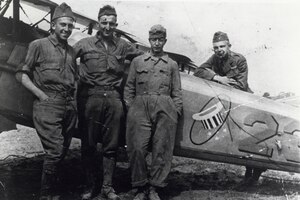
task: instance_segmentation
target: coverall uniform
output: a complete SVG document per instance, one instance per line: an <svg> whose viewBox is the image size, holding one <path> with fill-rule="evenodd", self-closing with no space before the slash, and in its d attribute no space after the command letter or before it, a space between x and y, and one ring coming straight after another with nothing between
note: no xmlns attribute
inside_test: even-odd
<svg viewBox="0 0 300 200"><path fill-rule="evenodd" d="M129 108L127 118L126 138L128 147L127 147L131 169L132 187L141 187L149 183L153 186L158 187L163 187L166 185L165 181L170 171L176 132L178 116L182 113L182 96L180 76L177 63L170 59L166 53L161 57L155 57L148 53L136 58L132 61L124 93L124 98L125 102ZM149 177L148 174L146 159L147 152L149 148L152 150L152 162Z"/></svg>
<svg viewBox="0 0 300 200"><path fill-rule="evenodd" d="M140 55L141 52L121 38L113 37L111 41L107 44L107 49L105 46L101 34L98 32L95 36L82 39L74 45L77 57L80 57L80 77L81 77L78 95L79 126L81 134L82 144L82 157L85 168L88 174L93 179L95 171L95 160L97 143L102 141L103 159L103 185L112 186L112 178L114 171L116 162L115 160L119 142L120 129L120 125L124 118L123 105L120 91L120 87L123 79L125 67L124 62L126 56L133 56ZM87 180L90 185L96 184L91 180Z"/></svg>
<svg viewBox="0 0 300 200"><path fill-rule="evenodd" d="M236 84L232 86L236 88L247 92L253 92L249 89L247 78L248 80L248 68L246 60L244 56L240 54L230 51L228 55L224 58L221 59L214 54L204 63L198 68L195 70L194 74L195 76L209 80L212 80L215 75L226 76L233 79L237 81L237 84Z"/></svg>
<svg viewBox="0 0 300 200"><path fill-rule="evenodd" d="M78 72L75 60L75 53L72 47L67 44L60 44L53 33L49 37L36 40L30 43L24 66L18 69L18 72L26 73L30 76L33 76L33 83L46 94L49 98L42 101L36 99L33 104L33 122L45 152L43 167L41 195L53 192L54 176L57 172L57 168L66 154L70 144L74 130L77 118L77 112L74 94L76 85L77 74Z"/></svg>

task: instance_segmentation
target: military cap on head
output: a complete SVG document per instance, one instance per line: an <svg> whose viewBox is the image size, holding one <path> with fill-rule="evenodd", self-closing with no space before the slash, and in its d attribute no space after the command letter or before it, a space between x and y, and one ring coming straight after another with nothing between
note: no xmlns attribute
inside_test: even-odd
<svg viewBox="0 0 300 200"><path fill-rule="evenodd" d="M157 25L152 26L149 31L149 36L150 40L152 38L166 38L166 29L161 25L157 24Z"/></svg>
<svg viewBox="0 0 300 200"><path fill-rule="evenodd" d="M219 31L215 33L213 37L213 43L221 41L229 41L229 39L226 33Z"/></svg>
<svg viewBox="0 0 300 200"><path fill-rule="evenodd" d="M71 9L66 3L62 3L62 4L56 7L52 17L52 20L62 17L69 17L73 19L75 22L75 18L73 13Z"/></svg>
<svg viewBox="0 0 300 200"><path fill-rule="evenodd" d="M112 15L117 16L117 14L115 8L109 5L107 5L103 6L103 7L99 9L98 18L98 20L101 16L108 15Z"/></svg>

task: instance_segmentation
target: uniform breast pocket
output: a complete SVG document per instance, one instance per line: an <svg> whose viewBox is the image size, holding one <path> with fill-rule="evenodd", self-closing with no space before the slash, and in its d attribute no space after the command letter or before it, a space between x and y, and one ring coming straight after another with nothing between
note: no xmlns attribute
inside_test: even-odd
<svg viewBox="0 0 300 200"><path fill-rule="evenodd" d="M124 72L124 58L120 55L108 55L108 59L107 68L108 70L118 74Z"/></svg>
<svg viewBox="0 0 300 200"><path fill-rule="evenodd" d="M89 72L96 72L100 71L102 72L106 71L106 66L107 64L103 62L101 62L101 60L105 61L105 55L102 56L98 53L88 53L83 56L83 60L81 62L85 64L87 67ZM103 57L103 59L100 58Z"/></svg>
<svg viewBox="0 0 300 200"><path fill-rule="evenodd" d="M170 72L166 69L159 69L159 78L162 84L162 85L167 86L169 86L170 82Z"/></svg>
<svg viewBox="0 0 300 200"><path fill-rule="evenodd" d="M61 67L56 63L50 63L42 65L36 70L40 72L37 73L40 73L40 77L43 83L47 83L54 82L59 79L61 71Z"/></svg>
<svg viewBox="0 0 300 200"><path fill-rule="evenodd" d="M237 66L232 66L228 73L225 75L229 78L233 78L239 74L239 70L238 70Z"/></svg>
<svg viewBox="0 0 300 200"><path fill-rule="evenodd" d="M86 62L90 60L96 59L96 60L100 58L100 55L97 53L88 53L83 56L83 61Z"/></svg>
<svg viewBox="0 0 300 200"><path fill-rule="evenodd" d="M137 76L137 82L138 84L142 84L148 81L149 71L148 69L139 68L136 70Z"/></svg>
<svg viewBox="0 0 300 200"><path fill-rule="evenodd" d="M46 70L46 72L50 70L51 71L60 71L60 67L59 64L55 63L51 64L47 63L49 64L42 65L40 66L40 70L41 72L45 72Z"/></svg>

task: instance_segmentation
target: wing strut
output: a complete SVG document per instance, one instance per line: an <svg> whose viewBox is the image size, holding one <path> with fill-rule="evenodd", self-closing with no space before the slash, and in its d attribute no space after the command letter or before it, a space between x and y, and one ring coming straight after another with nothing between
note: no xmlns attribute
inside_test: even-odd
<svg viewBox="0 0 300 200"><path fill-rule="evenodd" d="M8 0L4 6L2 8L1 6L0 12L1 10L0 16L4 16L4 15L9 7L10 4L12 0Z"/></svg>
<svg viewBox="0 0 300 200"><path fill-rule="evenodd" d="M13 32L13 36L16 42L17 40L18 42L18 24L20 19L20 15L19 10L20 0L13 0L13 30L12 34Z"/></svg>
<svg viewBox="0 0 300 200"><path fill-rule="evenodd" d="M43 21L45 21L49 23L49 24L52 23L45 18L52 12L50 10L43 18L35 23L36 24L31 25L32 27L36 27L37 25Z"/></svg>

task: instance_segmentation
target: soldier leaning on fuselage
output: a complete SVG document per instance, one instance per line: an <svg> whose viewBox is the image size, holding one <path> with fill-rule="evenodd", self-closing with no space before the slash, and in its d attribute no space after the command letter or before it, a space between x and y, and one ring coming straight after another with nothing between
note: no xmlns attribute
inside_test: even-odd
<svg viewBox="0 0 300 200"><path fill-rule="evenodd" d="M247 62L244 56L240 54L234 52L230 50L231 45L228 38L227 34L219 31L214 34L213 39L213 44L214 54L204 63L200 67L195 70L194 76L195 76L209 80L212 80L228 86L231 86L238 89L248 92L253 93L249 87L248 82L248 69ZM246 166L245 178L242 185L254 185L257 183L262 172L266 171L266 169L260 168L254 168L250 166Z"/></svg>
<svg viewBox="0 0 300 200"><path fill-rule="evenodd" d="M74 93L76 86L77 68L75 60L75 53L72 47L68 45L67 40L71 34L74 26L74 16L70 7L63 3L55 9L52 19L51 27L52 33L46 38L36 40L30 43L24 65L17 69L16 79L19 81L37 97L33 105L33 122L45 152L42 175L40 200L48 200L57 195L57 185L56 181L57 169L65 156L69 147L76 122L77 116L77 112ZM28 78L33 74L33 79Z"/></svg>
<svg viewBox="0 0 300 200"><path fill-rule="evenodd" d="M228 38L227 34L222 32L215 32L213 39L213 48L215 53L210 57L207 61L200 65L200 67L195 70L194 75L195 76L209 80L213 80L222 84L232 86L238 89L248 92L252 92L249 87L248 82L248 69L247 62L244 56L238 53L236 53L230 50L231 45Z"/></svg>

